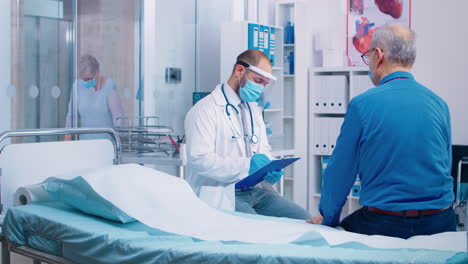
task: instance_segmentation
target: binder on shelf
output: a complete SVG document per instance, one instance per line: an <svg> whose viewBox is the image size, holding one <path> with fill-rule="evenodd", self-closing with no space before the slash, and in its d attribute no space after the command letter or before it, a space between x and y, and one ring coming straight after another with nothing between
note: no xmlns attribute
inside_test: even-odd
<svg viewBox="0 0 468 264"><path fill-rule="evenodd" d="M347 108L347 104L348 100L346 99L347 91L347 77L343 75L339 76L335 76L336 78L334 79L335 91L334 97L335 109L334 113L345 113Z"/></svg>
<svg viewBox="0 0 468 264"><path fill-rule="evenodd" d="M320 153L324 155L328 155L330 154L329 135L329 119L331 118L318 118L320 121L320 143L321 141L320 148Z"/></svg>
<svg viewBox="0 0 468 264"><path fill-rule="evenodd" d="M336 146L338 136L339 136L341 128L341 126L344 120L344 118L338 118L330 118L329 121L329 129L330 139L329 137L330 152L332 153Z"/></svg>
<svg viewBox="0 0 468 264"><path fill-rule="evenodd" d="M346 82L346 76L342 75L331 75L329 76L323 76L323 82L322 86L324 86L326 92L324 101L326 102L326 105L323 105L323 112L330 113L340 113L342 114L346 112L347 103L346 96L347 87Z"/></svg>
<svg viewBox="0 0 468 264"><path fill-rule="evenodd" d="M275 42L276 36L275 34L276 30L274 27L270 27L269 45L270 50L269 52L269 56L272 66L274 67L276 62L275 61L275 49L276 44Z"/></svg>
<svg viewBox="0 0 468 264"><path fill-rule="evenodd" d="M375 87L368 76L366 75L356 75L354 76L353 77L352 90L350 91L351 99L354 97L359 95L374 87Z"/></svg>
<svg viewBox="0 0 468 264"><path fill-rule="evenodd" d="M322 78L320 89L321 89L320 93L321 97L321 101L320 110L321 113L330 113L330 103L329 105L330 99L330 85L329 80L331 76L321 76Z"/></svg>
<svg viewBox="0 0 468 264"><path fill-rule="evenodd" d="M248 26L248 49L258 49L259 47L259 25L257 24L249 23Z"/></svg>
<svg viewBox="0 0 468 264"><path fill-rule="evenodd" d="M321 130L320 125L320 119L318 118L314 118L313 127L313 153L317 155L320 155L321 153L321 147L320 149L321 143L321 138L320 134Z"/></svg>
<svg viewBox="0 0 468 264"><path fill-rule="evenodd" d="M327 105L326 106L327 108L326 113L336 113L337 104L336 101L338 97L338 94L336 82L336 77L338 77L339 76L335 76L331 75L333 76L324 76L324 85L326 88L326 92L327 90L326 96L324 99Z"/></svg>
<svg viewBox="0 0 468 264"><path fill-rule="evenodd" d="M313 101L314 106L313 106L315 114L316 113L322 113L323 111L323 102L324 98L323 87L323 80L324 76L322 76L318 75L320 76L315 76L314 81L314 87L313 89L315 93L314 96L314 103Z"/></svg>
<svg viewBox="0 0 468 264"><path fill-rule="evenodd" d="M327 97L325 101L326 101L328 105L328 109L327 113L336 113L338 108L337 103L338 97L339 97L338 93L338 89L337 89L335 76L327 76L326 80L326 84L325 86L327 87L328 93Z"/></svg>
<svg viewBox="0 0 468 264"><path fill-rule="evenodd" d="M264 52L264 53L268 58L269 56L269 26L259 25L259 49Z"/></svg>

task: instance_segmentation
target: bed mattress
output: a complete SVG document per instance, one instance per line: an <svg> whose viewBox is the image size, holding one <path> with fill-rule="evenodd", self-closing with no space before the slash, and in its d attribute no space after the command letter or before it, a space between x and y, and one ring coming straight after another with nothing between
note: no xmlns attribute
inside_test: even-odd
<svg viewBox="0 0 468 264"><path fill-rule="evenodd" d="M120 263L124 264L147 263L313 263L430 263L468 263L468 255L464 252L459 252L428 250L402 249L398 250L392 249L385 250L372 248L356 243L350 243L332 247L327 244L325 240L303 241L299 243L276 245L242 243L238 242L206 241L169 233L149 227L139 222L121 224L92 216L84 214L60 202L48 202L10 208L5 218L4 225L6 236L10 242L29 247L78 263ZM235 213L247 217L276 219L274 221L298 221L290 219L257 216Z"/></svg>

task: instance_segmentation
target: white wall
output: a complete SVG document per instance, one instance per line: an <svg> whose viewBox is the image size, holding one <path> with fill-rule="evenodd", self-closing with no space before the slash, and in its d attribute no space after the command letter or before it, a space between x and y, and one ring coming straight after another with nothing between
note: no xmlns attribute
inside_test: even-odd
<svg viewBox="0 0 468 264"><path fill-rule="evenodd" d="M412 17L412 27L417 35L416 43L417 49L417 56L413 71L416 79L431 89L445 100L449 105L451 113L453 144L459 144L468 145L468 113L467 109L468 101L468 34L466 9L468 11L468 1L464 0L439 1L437 0L413 0Z"/></svg>
<svg viewBox="0 0 468 264"><path fill-rule="evenodd" d="M145 2L144 11L144 34L143 63L145 95L144 110L145 115L155 115L160 117L160 124L170 126L175 129L175 134L182 135L184 132L183 123L186 113L192 105L191 95L195 88L195 3L191 1L179 0L168 1L164 0L150 0ZM182 81L178 83L165 83L165 69L168 67L182 68Z"/></svg>
<svg viewBox="0 0 468 264"><path fill-rule="evenodd" d="M155 16L156 8L156 2L153 0L145 0L143 3L143 25L142 29L143 33L143 38L142 67L144 82L143 80L144 94L144 100L143 107L144 115L150 116L154 116L156 110L154 106L156 105L155 98L152 93L152 89L156 82L156 75L153 70L155 68L156 58L156 49L154 48L155 42L156 20Z"/></svg>
<svg viewBox="0 0 468 264"><path fill-rule="evenodd" d="M445 100L449 105L451 111L453 144L461 144L468 145L468 114L466 106L468 102L468 50L468 32L466 14L468 7L468 1L463 0L440 1L436 0L412 0L412 28L417 34L416 46L417 50L417 58L412 71L416 79L431 89ZM329 1L309 0L307 2L310 15L310 31L302 34L312 34L311 39L315 38L318 32L322 32L330 36L329 41L321 41L321 45L332 45L326 42L332 42L344 51L346 28L345 23L346 15L345 11L346 7L344 0L333 0ZM320 53L314 50L314 44L313 40L310 44L311 53L309 61L311 67L318 67L321 62Z"/></svg>
<svg viewBox="0 0 468 264"><path fill-rule="evenodd" d="M226 81L229 76L224 77L223 80L220 80L220 48L221 26L224 23L239 18L235 16L242 16L243 1L237 0L198 0L197 3L198 34L197 39L197 91L207 92L211 92L219 82Z"/></svg>
<svg viewBox="0 0 468 264"><path fill-rule="evenodd" d="M307 32L297 34L305 34L309 35L309 44L310 53L308 54L309 58L309 67L318 67L322 65L322 50L326 48L338 50L343 56L343 66L345 66L346 40L346 1L342 0L332 0L328 1L314 0L303 1L307 4L307 11L309 14L309 24L306 28Z"/></svg>
<svg viewBox="0 0 468 264"><path fill-rule="evenodd" d="M11 14L10 1L0 1L0 132L11 128L11 97L8 96L8 88L11 82L11 20Z"/></svg>

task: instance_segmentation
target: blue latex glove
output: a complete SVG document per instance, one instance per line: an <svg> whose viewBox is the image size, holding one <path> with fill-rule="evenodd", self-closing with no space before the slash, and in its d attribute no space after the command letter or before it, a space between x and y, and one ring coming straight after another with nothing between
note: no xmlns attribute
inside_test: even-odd
<svg viewBox="0 0 468 264"><path fill-rule="evenodd" d="M284 171L283 170L280 170L276 171L271 171L265 176L264 180L273 184L279 181L280 180L284 173Z"/></svg>
<svg viewBox="0 0 468 264"><path fill-rule="evenodd" d="M250 164L249 175L253 173L257 170L269 163L271 160L264 154L255 154L251 157Z"/></svg>

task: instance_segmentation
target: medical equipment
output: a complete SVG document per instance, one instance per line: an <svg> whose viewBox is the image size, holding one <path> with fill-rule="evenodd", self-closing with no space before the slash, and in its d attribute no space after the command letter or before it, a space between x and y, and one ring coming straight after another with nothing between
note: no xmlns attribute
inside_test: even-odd
<svg viewBox="0 0 468 264"><path fill-rule="evenodd" d="M136 118L124 117L116 117L116 129L122 141L122 151L125 153L133 153L137 154L146 153L151 153L152 155L163 156L163 157L172 156L176 153L178 146L172 139L171 135L174 131L171 127L165 126L161 126L159 123L159 117L153 116L145 116Z"/></svg>
<svg viewBox="0 0 468 264"><path fill-rule="evenodd" d="M232 122L231 115L231 111L230 113L229 108L231 108L235 110L236 114L240 114L237 108L229 102L224 89L224 84L222 84L221 89L224 97L226 101L226 104L225 111L230 121L231 127L232 128L234 133L236 133L231 137L234 139L241 137L241 133L238 132ZM250 105L246 103L247 106L249 111L251 128L251 133L250 142L254 144L258 144L258 138L256 134L255 134L253 117Z"/></svg>
<svg viewBox="0 0 468 264"><path fill-rule="evenodd" d="M299 243L279 244L275 245L237 242L209 241L169 233L149 227L139 222L120 224L82 213L67 206L60 202L34 204L11 208L4 222L2 248L2 264L9 264L10 251L35 259L35 263L41 261L60 264L67 263L155 263L159 262L224 263L241 263L245 262L266 263L276 262L287 263L321 262L334 263L373 263L377 262L390 263L444 263L449 260L455 263L466 263L468 256L465 252L460 252L420 249L416 250L406 249L381 249L364 246L357 243L349 243L345 245L329 246L324 240L304 240ZM45 177L52 176L58 173L72 173L83 169L109 165L119 154L111 151L96 164L92 154L103 149L89 148L89 144L99 143L105 140L84 140L71 142L49 142L18 144L22 154L17 163L29 161L16 168L13 166L15 174L23 173L32 178L40 174ZM68 151L57 153L49 151L43 152L39 162L30 162L38 159L37 147L48 148L57 144L66 148L86 145L79 158L68 161L69 157L78 153ZM232 213L244 217L272 221L298 223L297 220ZM0 164L11 152L13 145L7 145L0 155ZM12 168L3 167L2 184L10 175L7 171ZM118 136L113 147L108 143L107 148L120 150ZM37 130L32 135L40 135ZM62 162L67 163L63 167Z"/></svg>

